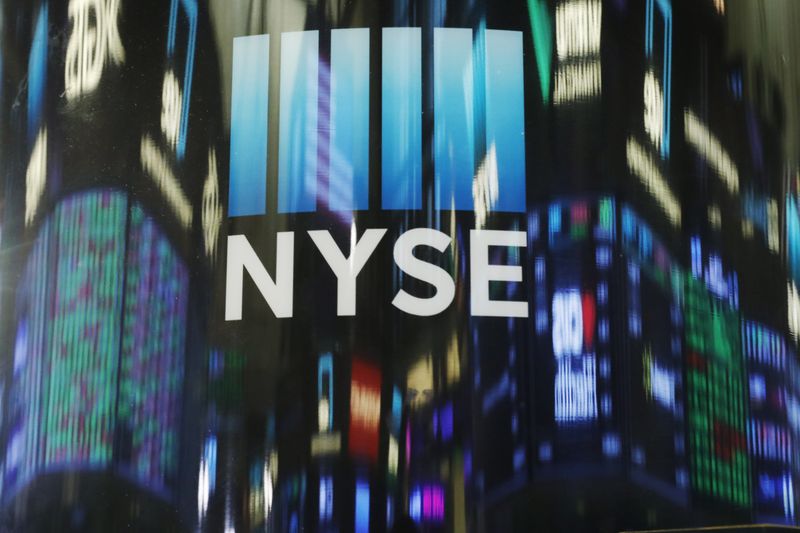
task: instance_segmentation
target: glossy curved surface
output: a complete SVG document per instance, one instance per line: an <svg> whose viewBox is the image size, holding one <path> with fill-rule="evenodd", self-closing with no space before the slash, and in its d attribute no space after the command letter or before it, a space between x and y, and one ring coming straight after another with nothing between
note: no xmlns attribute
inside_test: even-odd
<svg viewBox="0 0 800 533"><path fill-rule="evenodd" d="M2 198L0 261L0 517L8 531L110 531L419 532L612 531L753 523L796 524L800 492L800 294L798 45L795 28L800 4L787 0L531 0L485 1L117 0L3 1L0 83Z"/></svg>

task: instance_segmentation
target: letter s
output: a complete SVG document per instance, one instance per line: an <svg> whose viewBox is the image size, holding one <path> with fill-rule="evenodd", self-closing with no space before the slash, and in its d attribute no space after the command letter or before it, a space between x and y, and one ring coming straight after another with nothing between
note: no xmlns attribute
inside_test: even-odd
<svg viewBox="0 0 800 533"><path fill-rule="evenodd" d="M434 286L437 294L429 298L421 298L413 296L402 289L397 294L392 303L397 308L407 313L418 316L432 316L440 313L446 309L454 299L455 293L455 282L444 269L416 258L413 254L413 248L422 245L430 246L443 253L452 242L449 236L439 231L425 228L416 228L408 231L401 235L395 243L394 252L394 259L398 267L407 274Z"/></svg>

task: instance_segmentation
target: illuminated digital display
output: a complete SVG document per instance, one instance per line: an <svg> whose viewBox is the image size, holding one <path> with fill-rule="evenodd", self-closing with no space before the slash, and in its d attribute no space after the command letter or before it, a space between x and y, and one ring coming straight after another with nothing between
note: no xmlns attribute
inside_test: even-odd
<svg viewBox="0 0 800 533"><path fill-rule="evenodd" d="M643 73L641 89L643 111L641 129L637 128L628 138L626 144L626 158L629 171L638 178L645 190L659 206L671 224L679 228L682 223L682 209L681 202L670 184L670 178L662 162L670 157L671 131L672 44L672 0L647 0L645 19L645 51L646 65Z"/></svg>
<svg viewBox="0 0 800 533"><path fill-rule="evenodd" d="M645 147L633 137L630 137L626 144L626 157L629 170L640 179L648 193L652 195L672 224L677 227L681 227L682 216L681 205L675 193L670 186L655 157L647 151Z"/></svg>
<svg viewBox="0 0 800 533"><path fill-rule="evenodd" d="M373 461L377 459L378 449L378 435L381 405L381 374L378 368L355 358L352 364L350 403L349 450L351 455L365 457Z"/></svg>
<svg viewBox="0 0 800 533"><path fill-rule="evenodd" d="M614 243L617 237L617 212L614 200L606 197L591 199L563 200L551 203L539 213L531 213L528 222L531 260L530 273L534 289L529 297L535 311L530 326L536 334L536 347L531 355L534 400L532 410L535 440L533 451L538 464L557 466L620 458L624 446L615 421L616 409L612 381L615 377L612 371L611 283L615 266Z"/></svg>
<svg viewBox="0 0 800 533"><path fill-rule="evenodd" d="M171 0L169 27L167 43L167 55L172 67L177 69L178 59L183 59L182 85L178 89L178 79L172 71L168 70L165 77L165 96L174 94L174 98L164 98L163 105L165 110L173 111L162 116L162 125L170 143L175 150L179 159L183 158L185 152L189 113L191 102L197 33L198 13L197 0ZM185 49L176 54L178 29L185 29ZM173 117L172 120L164 121L164 117ZM180 28L179 21L184 23L185 28ZM168 91L167 87L174 87Z"/></svg>
<svg viewBox="0 0 800 533"><path fill-rule="evenodd" d="M321 524L326 523L332 519L333 512L334 485L332 476L324 476L320 478L319 491L319 520Z"/></svg>
<svg viewBox="0 0 800 533"><path fill-rule="evenodd" d="M591 239L601 242L612 242L616 239L615 220L615 203L613 199L608 197L602 197L596 201L580 200L557 202L550 204L547 209L546 226L548 244L550 248L559 249ZM529 221L529 229L533 229L530 236L538 241L539 233L540 217L533 214Z"/></svg>
<svg viewBox="0 0 800 533"><path fill-rule="evenodd" d="M797 197L793 195L787 195L785 204L786 212L786 238L787 260L789 272L794 283L800 283L800 211Z"/></svg>
<svg viewBox="0 0 800 533"><path fill-rule="evenodd" d="M397 440L394 436L390 436L389 439L387 457L387 470L390 476L396 476L398 471L399 463L399 444Z"/></svg>
<svg viewBox="0 0 800 533"><path fill-rule="evenodd" d="M12 485L24 483L40 471L66 468L97 469L113 465L147 487L157 490L170 489L177 476L178 442L185 348L188 273L166 239L138 205L131 206L124 194L110 191L91 191L64 199L40 229L19 289L13 396L18 404L11 407L18 428L9 445L18 464L5 475Z"/></svg>
<svg viewBox="0 0 800 533"><path fill-rule="evenodd" d="M657 360L653 357L652 350L648 347L642 356L644 369L643 376L643 382L646 400L654 401L669 411L674 411L676 407L676 385L678 380L676 370L660 366Z"/></svg>
<svg viewBox="0 0 800 533"><path fill-rule="evenodd" d="M439 524L444 522L445 504L445 496L443 487L433 484L427 484L414 487L410 492L409 499L409 514L417 523L424 523Z"/></svg>
<svg viewBox="0 0 800 533"><path fill-rule="evenodd" d="M399 438L402 428L403 397L400 390L397 386L392 389L391 423L390 432Z"/></svg>
<svg viewBox="0 0 800 533"><path fill-rule="evenodd" d="M48 6L45 1L41 6L37 17L28 60L28 105L27 114L28 140L29 144L40 128L44 111L44 102L47 83L47 63L49 22L48 17Z"/></svg>
<svg viewBox="0 0 800 533"><path fill-rule="evenodd" d="M574 422L595 419L597 415L597 399L595 373L595 361L593 355L588 355L575 362L565 359L559 360L555 380L555 418L558 423Z"/></svg>
<svg viewBox="0 0 800 533"><path fill-rule="evenodd" d="M64 78L65 93L68 100L74 100L93 91L98 87L107 64L123 65L126 58L126 51L119 33L118 24L121 4L121 0L111 0L100 3L90 0L70 0L68 10L70 22L72 27L66 47Z"/></svg>
<svg viewBox="0 0 800 533"><path fill-rule="evenodd" d="M558 105L578 101L585 101L599 96L602 88L602 73L600 57L600 42L602 23L602 3L598 0L568 0L558 4L555 13L555 35L556 49L559 65L555 74L554 103Z"/></svg>
<svg viewBox="0 0 800 533"><path fill-rule="evenodd" d="M615 233L614 204L610 199L602 198L595 203L581 200L551 204L548 209L548 240L552 263L558 267L552 273L553 292L550 305L551 345L555 362L555 372L553 390L554 419L560 426L598 419L599 413L611 415L611 395L599 391L597 378L600 365L599 358L609 340L608 302L606 277L611 268L612 256L608 242L613 241ZM543 287L545 265L537 261L536 270L537 285ZM608 366L608 361L604 356L602 366ZM589 247L590 243L596 243L594 248ZM598 280L592 284L593 275Z"/></svg>
<svg viewBox="0 0 800 533"><path fill-rule="evenodd" d="M40 201L46 187L47 177L47 162L48 140L48 133L46 128L42 128L36 137L34 146L32 150L25 177L25 221L26 225L30 225L34 220L38 210Z"/></svg>
<svg viewBox="0 0 800 533"><path fill-rule="evenodd" d="M800 339L800 295L794 281L790 280L787 283L787 324L790 332L796 343L799 337Z"/></svg>
<svg viewBox="0 0 800 533"><path fill-rule="evenodd" d="M333 428L334 415L333 392L333 357L331 353L326 353L319 358L318 365L317 380L318 390L317 394L318 408L318 427L320 433L331 431Z"/></svg>
<svg viewBox="0 0 800 533"><path fill-rule="evenodd" d="M140 148L140 161L143 169L153 180L183 227L188 229L192 225L193 215L192 206L164 152L158 147L153 138L146 134L141 137Z"/></svg>
<svg viewBox="0 0 800 533"><path fill-rule="evenodd" d="M769 367L779 372L785 371L787 367L787 359L791 353L782 337L774 331L754 322L744 321L742 327L742 348L747 361L754 365Z"/></svg>
<svg viewBox="0 0 800 533"><path fill-rule="evenodd" d="M204 516L208 508L210 496L214 493L216 485L217 461L217 440L215 435L210 435L206 437L203 447L199 473L198 476L198 512L201 518Z"/></svg>
<svg viewBox="0 0 800 533"><path fill-rule="evenodd" d="M575 422L597 418L597 401L595 371L595 356L590 351L594 328L594 301L591 293L582 295L576 290L557 291L553 296L552 319L553 352L557 363L555 382L555 419L559 422ZM587 353L582 352L585 346Z"/></svg>
<svg viewBox="0 0 800 533"><path fill-rule="evenodd" d="M652 276L653 280L666 290L670 282L670 278L676 274L677 266L664 246L657 239L650 228L627 206L622 207L622 241L627 253L631 254L638 264L645 266L647 272Z"/></svg>
<svg viewBox="0 0 800 533"><path fill-rule="evenodd" d="M44 353L47 340L45 322L49 314L45 306L48 294L47 289L48 253L52 230L52 224L44 224L40 230L40 237L33 245L24 277L17 291L24 296L18 302L22 316L17 327L14 349L13 378L8 413L10 427L6 453L4 486L10 489L26 482L35 474L40 465L38 459L41 434L41 415L47 398L42 392L42 387L46 386L45 375L47 358Z"/></svg>
<svg viewBox="0 0 800 533"><path fill-rule="evenodd" d="M748 426L748 447L753 465L754 508L760 516L771 517L780 516L790 523L794 521L794 487L796 480L792 472L797 469L795 444L798 431L792 427L798 389L795 356L789 349L783 337L776 332L760 324L745 320L742 324L742 350L746 360L749 373L750 411Z"/></svg>
<svg viewBox="0 0 800 533"><path fill-rule="evenodd" d="M177 475L178 439L187 325L188 285L188 272L152 219L148 218L139 206L133 206L130 212L128 246L126 266L124 312L118 413L120 429L129 440L123 446L129 453L124 458L137 477L154 486L167 485Z"/></svg>
<svg viewBox="0 0 800 533"><path fill-rule="evenodd" d="M446 442L450 441L453 435L453 403L449 403L436 412L435 417L438 433L442 441Z"/></svg>
<svg viewBox="0 0 800 533"><path fill-rule="evenodd" d="M197 0L171 0L170 4L165 63L161 92L161 104L158 119L158 134L154 131L143 131L139 144L139 160L142 170L155 184L183 228L188 229L192 226L194 217L193 207L181 182L179 168L175 163L183 160L186 150L194 73L197 40L198 10ZM222 217L222 209L219 203L216 151L213 146L208 148L208 169L203 187L203 202L201 216L207 256L214 260L218 227Z"/></svg>
<svg viewBox="0 0 800 533"><path fill-rule="evenodd" d="M208 155L208 172L203 187L201 214L201 221L203 229L204 246L206 254L213 266L216 262L219 235L223 218L223 210L220 200L220 196L217 157L215 149L210 148Z"/></svg>
<svg viewBox="0 0 800 533"><path fill-rule="evenodd" d="M659 81L652 70L648 70L645 75L644 86L644 102L645 106L644 115L644 122L645 130L651 142L659 151L663 142L664 128L664 98Z"/></svg>
<svg viewBox="0 0 800 533"><path fill-rule="evenodd" d="M42 414L43 433L47 435L43 448L43 466L78 464L100 466L111 461L115 423L115 396L119 370L120 325L122 312L122 276L125 260L125 228L128 203L123 195L105 192L70 198L62 202L51 219L56 228L51 245L57 253L53 267L53 301L48 318L49 341L46 349L49 384L44 388L49 405Z"/></svg>
<svg viewBox="0 0 800 533"><path fill-rule="evenodd" d="M691 264L692 276L698 279L702 279L710 292L716 297L725 301L734 309L738 309L739 303L739 296L738 277L735 271L727 271L724 266L720 255L707 248L703 247L700 237L694 236L690 239L691 249Z"/></svg>
<svg viewBox="0 0 800 533"><path fill-rule="evenodd" d="M700 493L741 506L747 506L751 504L750 463L747 447L747 427L746 374L741 351L738 314L723 304L717 302L699 281L687 276L684 283L688 414L688 423L692 487Z"/></svg>
<svg viewBox="0 0 800 533"><path fill-rule="evenodd" d="M776 511L785 519L786 523L793 524L795 520L795 490L793 476L788 472L780 472L776 473L760 472L753 481L756 487L755 502L757 508Z"/></svg>
<svg viewBox="0 0 800 533"><path fill-rule="evenodd" d="M262 523L265 518L266 505L268 497L267 493L270 481L268 477L269 472L263 460L259 458L251 462L249 472L249 480L247 504L249 521L250 527L253 528Z"/></svg>
<svg viewBox="0 0 800 533"><path fill-rule="evenodd" d="M777 253L780 251L780 219L779 206L776 200L749 191L741 196L742 208L743 230L744 237L748 237L752 236L752 229L757 229L762 236L770 251ZM745 230L749 227L751 230Z"/></svg>
<svg viewBox="0 0 800 533"><path fill-rule="evenodd" d="M645 52L648 59L656 65L660 65L659 71L649 70L645 78L644 92L645 96L645 105L652 108L645 112L646 127L651 139L659 150L662 158L668 158L670 153L670 132L672 72L672 0L647 0L646 5L645 38ZM660 120L652 116L658 113L662 114ZM661 131L656 131L659 126Z"/></svg>
<svg viewBox="0 0 800 533"><path fill-rule="evenodd" d="M758 420L751 420L749 427L749 434L751 438L751 450L753 458L758 458L776 461L783 463L790 463L792 439L789 432L786 428L774 423Z"/></svg>
<svg viewBox="0 0 800 533"><path fill-rule="evenodd" d="M369 533L370 513L370 487L368 481L364 480L357 480L355 490L355 533Z"/></svg>
<svg viewBox="0 0 800 533"><path fill-rule="evenodd" d="M547 4L544 0L530 0L527 2L536 58L536 64L539 75L540 85L543 103L548 103L550 96L550 88L551 76L550 72L552 59L552 24Z"/></svg>
<svg viewBox="0 0 800 533"><path fill-rule="evenodd" d="M684 128L686 140L708 164L712 168L731 194L738 194L740 179L738 170L733 160L717 138L699 118L691 109L684 109Z"/></svg>
<svg viewBox="0 0 800 533"><path fill-rule="evenodd" d="M630 458L636 481L654 490L686 501L689 478L686 456L682 378L682 315L680 306L682 282L675 263L663 245L648 226L628 207L622 207L622 242L628 257L626 277L627 283L627 341L629 353L630 383L632 394L630 406L631 447Z"/></svg>
<svg viewBox="0 0 800 533"><path fill-rule="evenodd" d="M580 292L576 290L558 291L553 297L552 306L552 322L553 354L558 359L571 355L579 355L583 346L584 329L583 324L583 312Z"/></svg>

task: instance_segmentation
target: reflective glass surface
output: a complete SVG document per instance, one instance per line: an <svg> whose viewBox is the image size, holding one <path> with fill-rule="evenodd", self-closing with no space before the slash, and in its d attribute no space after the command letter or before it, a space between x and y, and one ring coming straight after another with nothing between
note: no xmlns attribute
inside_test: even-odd
<svg viewBox="0 0 800 533"><path fill-rule="evenodd" d="M800 1L774 0L2 0L0 12L0 531L141 531L379 533L609 532L749 524L800 525L800 36Z"/></svg>

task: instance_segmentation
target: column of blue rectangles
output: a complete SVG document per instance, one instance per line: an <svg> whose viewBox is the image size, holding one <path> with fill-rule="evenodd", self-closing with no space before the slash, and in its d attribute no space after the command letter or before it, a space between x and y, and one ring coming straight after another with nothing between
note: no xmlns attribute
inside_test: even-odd
<svg viewBox="0 0 800 533"><path fill-rule="evenodd" d="M437 209L474 210L472 185L475 168L474 106L472 44L472 30L468 28L434 28L434 134L435 204Z"/></svg>
<svg viewBox="0 0 800 533"><path fill-rule="evenodd" d="M228 212L230 217L266 214L267 127L268 103L269 50L269 35L264 35L234 38L231 113L231 140L229 198Z"/></svg>
<svg viewBox="0 0 800 533"><path fill-rule="evenodd" d="M369 197L369 53L369 28L337 29L331 32L330 102L331 118L329 162L329 191L328 206L335 211L351 211L368 209Z"/></svg>
<svg viewBox="0 0 800 533"><path fill-rule="evenodd" d="M278 199L278 212L289 213L315 211L317 202L318 134L318 64L319 31L304 31L283 33L281 39L279 140Z"/></svg>
<svg viewBox="0 0 800 533"><path fill-rule="evenodd" d="M422 205L421 96L421 28L384 28L382 37L382 209L420 209Z"/></svg>
<svg viewBox="0 0 800 533"><path fill-rule="evenodd" d="M494 165L498 183L491 211L525 212L525 159L522 33L490 29L485 31L485 75L473 77L472 30L439 28L434 31L434 136L435 204L438 209L473 210L472 183L475 172L475 91L485 93L486 158ZM384 28L382 46L382 208L410 210L422 208L421 35L420 28ZM284 33L281 38L278 211L284 213L316 211L317 204L318 156L318 99L319 37L316 31ZM331 40L331 113L329 203L332 210L368 209L369 172L369 35L367 29L333 30ZM264 35L234 39L229 216L265 214L266 194L268 75L269 37ZM474 87L475 79L480 79L482 87Z"/></svg>
<svg viewBox="0 0 800 533"><path fill-rule="evenodd" d="M487 153L494 150L497 167L498 187L497 199L492 207L492 211L525 212L525 135L522 45L522 33L517 31L493 30L486 30L485 78L486 142Z"/></svg>

